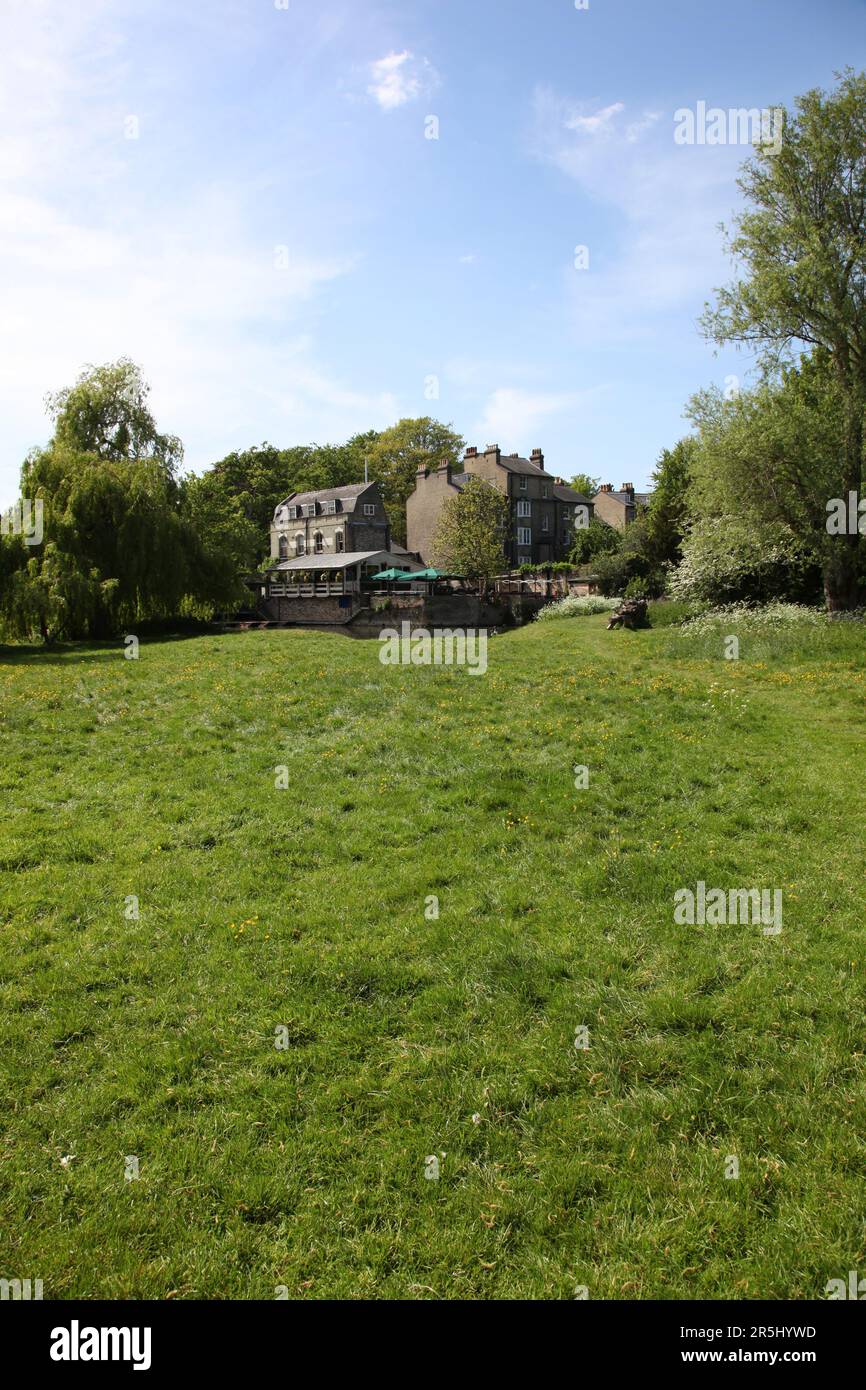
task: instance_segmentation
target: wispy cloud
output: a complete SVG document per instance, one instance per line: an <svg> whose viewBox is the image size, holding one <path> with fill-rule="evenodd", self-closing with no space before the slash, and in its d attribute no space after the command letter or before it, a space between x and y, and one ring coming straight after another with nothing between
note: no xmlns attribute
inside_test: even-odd
<svg viewBox="0 0 866 1390"><path fill-rule="evenodd" d="M433 89L438 83L438 76L430 63L424 58L416 59L410 50L393 51L370 64L370 81L367 91L383 111L392 111L414 100Z"/></svg>
<svg viewBox="0 0 866 1390"><path fill-rule="evenodd" d="M593 114L546 86L535 90L531 148L536 157L553 165L579 186L593 208L591 221L605 230L592 245L577 226L574 241L589 245L590 269L565 272L576 328L581 337L599 343L653 337L667 316L691 313L693 322L713 287L729 277L717 228L719 221L728 218L736 200L735 173L742 152L674 145L672 118L668 126L656 110L629 111L623 101L608 105Z"/></svg>
<svg viewBox="0 0 866 1390"><path fill-rule="evenodd" d="M537 427L551 416L562 412L575 410L587 396L598 393L594 392L535 392L517 387L500 387L492 392L476 425L477 437L483 436L486 442L500 442L507 451L519 446L530 447L527 443Z"/></svg>
<svg viewBox="0 0 866 1390"><path fill-rule="evenodd" d="M580 109L573 109L565 117L563 122L565 129L592 136L605 135L611 132L616 118L625 108L623 102L616 102L593 113L586 114Z"/></svg>

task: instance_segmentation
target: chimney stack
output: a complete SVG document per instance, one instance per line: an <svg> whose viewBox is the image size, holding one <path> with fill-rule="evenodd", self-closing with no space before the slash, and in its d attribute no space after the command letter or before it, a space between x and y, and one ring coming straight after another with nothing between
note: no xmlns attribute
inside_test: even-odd
<svg viewBox="0 0 866 1390"><path fill-rule="evenodd" d="M623 494L627 495L632 502L634 501L634 487L632 483L623 483L620 490Z"/></svg>
<svg viewBox="0 0 866 1390"><path fill-rule="evenodd" d="M606 484L601 484L599 487L599 492L612 493L613 488L612 484L608 483Z"/></svg>
<svg viewBox="0 0 866 1390"><path fill-rule="evenodd" d="M485 449L485 455L494 457L496 463L499 464L501 456L500 446L497 444L488 444Z"/></svg>
<svg viewBox="0 0 866 1390"><path fill-rule="evenodd" d="M530 461L542 469L544 468L544 456L543 451L539 448L533 448L530 457Z"/></svg>
<svg viewBox="0 0 866 1390"><path fill-rule="evenodd" d="M477 447L471 446L466 448L465 453L465 458L476 458L478 454Z"/></svg>

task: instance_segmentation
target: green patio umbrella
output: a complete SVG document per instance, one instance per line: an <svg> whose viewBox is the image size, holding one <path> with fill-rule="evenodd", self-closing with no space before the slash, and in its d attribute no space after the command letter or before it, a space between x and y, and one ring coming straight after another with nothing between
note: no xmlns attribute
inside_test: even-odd
<svg viewBox="0 0 866 1390"><path fill-rule="evenodd" d="M392 582L396 581L413 579L414 576L403 571L398 570L394 568L388 568L372 576L372 580L379 580Z"/></svg>

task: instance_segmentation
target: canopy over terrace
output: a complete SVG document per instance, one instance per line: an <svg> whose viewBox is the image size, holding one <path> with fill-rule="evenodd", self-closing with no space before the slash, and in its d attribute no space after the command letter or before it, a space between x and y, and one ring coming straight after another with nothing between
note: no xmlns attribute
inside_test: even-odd
<svg viewBox="0 0 866 1390"><path fill-rule="evenodd" d="M270 570L269 588L271 596L327 596L360 593L361 583L369 580L385 566L422 568L415 562L387 551L332 553L328 554L308 554L280 562Z"/></svg>

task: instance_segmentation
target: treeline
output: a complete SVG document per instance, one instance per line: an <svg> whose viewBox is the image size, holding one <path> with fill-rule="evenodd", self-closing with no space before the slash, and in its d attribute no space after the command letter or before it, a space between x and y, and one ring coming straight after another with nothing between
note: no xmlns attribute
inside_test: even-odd
<svg viewBox="0 0 866 1390"><path fill-rule="evenodd" d="M47 398L55 429L47 447L33 451L22 466L21 493L32 509L42 503L42 533L38 544L8 517L0 535L0 635L7 639L107 638L141 623L204 618L242 605L249 596L242 579L268 558L269 529L276 504L290 492L340 486L363 480L365 472L380 484L397 542L405 539L405 504L420 464L459 459L464 441L447 426L429 418L402 420L388 430L357 435L342 445L312 445L281 449L266 444L230 454L202 475L180 474L183 449L177 437L160 433L148 403L149 389L135 363L123 358L114 364L86 369L73 386Z"/></svg>

